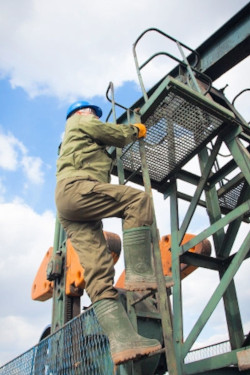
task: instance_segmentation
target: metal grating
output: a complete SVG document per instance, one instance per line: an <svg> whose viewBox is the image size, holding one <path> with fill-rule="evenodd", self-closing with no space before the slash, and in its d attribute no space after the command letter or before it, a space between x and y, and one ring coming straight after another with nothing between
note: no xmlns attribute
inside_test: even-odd
<svg viewBox="0 0 250 375"><path fill-rule="evenodd" d="M114 370L112 360L110 355L108 339L103 333L96 319L93 309L89 309L78 317L74 319L54 334L49 336L31 349L0 368L0 375L93 375L102 375L113 374Z"/></svg>
<svg viewBox="0 0 250 375"><path fill-rule="evenodd" d="M219 197L220 206L229 210L232 210L237 207L237 203L239 198L241 194L242 189L244 185L244 181L241 182L241 183L236 186L235 186L230 190L225 193Z"/></svg>
<svg viewBox="0 0 250 375"><path fill-rule="evenodd" d="M234 209L238 206L238 202L241 195L243 189L247 183L246 180L241 180L239 183L219 196L219 201L220 207L226 211L226 212L230 211ZM244 217L245 220L248 220L250 216L250 212L247 212Z"/></svg>
<svg viewBox="0 0 250 375"><path fill-rule="evenodd" d="M230 341L224 341L222 342L210 345L205 347L192 350L188 353L185 359L185 363L189 363L212 357L221 354L227 353L231 351Z"/></svg>
<svg viewBox="0 0 250 375"><path fill-rule="evenodd" d="M204 143L208 142L223 124L223 120L194 104L185 98L178 95L172 92L168 92L164 98L145 121L148 130L145 142L146 156L151 180L160 183L165 180L174 172L185 164L197 151ZM132 172L140 168L141 163L139 151L139 144L137 140L132 146L126 146L123 150L123 154L122 158L125 171Z"/></svg>

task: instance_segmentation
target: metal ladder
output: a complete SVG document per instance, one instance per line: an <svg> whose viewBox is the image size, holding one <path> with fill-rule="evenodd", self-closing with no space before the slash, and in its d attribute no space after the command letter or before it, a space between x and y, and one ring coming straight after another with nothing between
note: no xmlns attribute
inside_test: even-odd
<svg viewBox="0 0 250 375"><path fill-rule="evenodd" d="M159 246L160 239L156 221L155 212L154 217L151 227L151 235L153 247L153 256L155 268L158 289L156 291L150 292L134 300L133 296L133 292L126 291L127 301L127 308L128 314L133 325L137 330L137 318L135 309L135 305L151 295L156 293L158 307L160 312L162 329L163 334L164 348L157 352L151 355L155 355L164 352L166 357L168 371L170 375L177 375L176 360L174 349L172 333L172 315L170 299L166 287L166 279L163 274L160 249ZM149 174L147 166L144 139L137 140L141 159L141 165L140 169L142 174L145 191L152 197L152 192ZM119 184L125 184L130 181L131 177L139 171L135 170L126 180L125 178L122 160L126 152L129 152L129 146L124 154L120 148L116 149L116 160L118 171ZM140 367L140 361L139 363L120 365L120 375L142 375ZM116 123L116 114L115 107L117 104L114 99L114 89L112 81L107 90L107 98L110 89L112 94L112 110L114 123ZM141 122L139 114L135 113L135 122ZM128 123L130 120L130 110L127 109Z"/></svg>

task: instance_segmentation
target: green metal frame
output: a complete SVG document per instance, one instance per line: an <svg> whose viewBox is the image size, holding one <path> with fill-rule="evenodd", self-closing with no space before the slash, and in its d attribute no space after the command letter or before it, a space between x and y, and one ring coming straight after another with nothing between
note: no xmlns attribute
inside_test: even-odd
<svg viewBox="0 0 250 375"><path fill-rule="evenodd" d="M132 180L145 186L145 190L151 194L151 183L170 200L172 270L174 283L173 290L173 317L170 313L171 307L165 302L169 302L162 278L160 253L157 248L159 240L155 221L152 227L152 232L155 236L154 245L156 249L154 253L156 269L160 276L158 281L159 293L159 304L164 335L169 338L165 342L165 350L169 375L176 374L180 375L189 374L214 374L239 373L237 356L237 352L250 348L244 346L244 335L234 278L242 263L249 255L250 233L245 237L235 253L231 254L236 235L243 221L249 221L250 201L250 169L249 146L250 132L248 124L239 116L202 94L200 90L196 91L179 81L168 76L148 95L144 88L140 71L151 59L139 66L135 50L136 42L134 46L134 53L137 71L144 98L144 103L140 109L140 118L137 112L129 110L130 118L123 115L118 121L125 123L141 121L147 124L147 120L162 103L169 92L180 97L206 113L220 119L222 123L201 142L197 142L197 147L190 152L162 181L152 181L145 151L145 144L143 140L139 140L139 150L141 162L141 167L132 171L124 170L120 163L124 156L119 150L118 175L122 170L123 181L127 175L127 181ZM213 272L218 271L220 282L185 340L183 336L183 319L184 313L182 303L182 286L180 272L180 264L184 259L191 264L209 269ZM185 363L185 359L221 299L223 300L231 349L228 353L189 363ZM205 207L210 221L210 226L202 231L186 244L182 245L182 241L197 210L200 205ZM215 257L207 258L190 254L188 250L210 236L213 238ZM220 205L220 198L243 181L245 184L238 196L237 205L227 211ZM220 151L222 145L226 145L232 158L226 165L215 172L213 168L217 163ZM200 175L187 172L182 168L193 156L198 156L200 167ZM178 191L177 182L179 178L195 186L195 191L192 197ZM180 201L184 199L190 203L185 216L181 224L178 216ZM230 181L225 184L225 178L236 169L241 171ZM188 72L191 68L185 59ZM132 374L131 366L126 374ZM203 193L205 200L200 200ZM116 104L113 98L113 109ZM212 148L210 152L212 139Z"/></svg>
<svg viewBox="0 0 250 375"><path fill-rule="evenodd" d="M248 126L235 118L232 112L218 104L213 102L197 91L168 76L157 88L138 112L127 110L125 123L147 121L154 110L169 93L178 95L207 113L221 120L222 125L214 131L204 140L183 160L162 181L158 183L159 189L170 202L170 213L172 245L172 270L174 283L173 292L173 307L171 305L163 273L159 245L159 237L155 214L151 231L153 243L153 252L158 285L157 297L159 314L155 319L161 319L164 347L161 353L165 353L166 363L169 375L197 374L201 373L209 375L232 373L231 365L237 366L237 351L243 350L244 335L234 278L241 264L249 255L249 235L245 238L235 254L231 255L235 237L243 221L247 221L250 208L249 193L250 176L248 147L245 145L250 133ZM182 288L180 265L185 260L189 264L206 268L219 273L220 282L185 340L183 336L183 323ZM223 300L231 347L231 352L195 362L185 363L185 359L221 299ZM57 221L56 226L52 268L51 273L55 281L53 300L53 310L52 333L72 318L68 313L68 298L64 292L65 277L63 272L58 272L65 261L66 245L64 232ZM138 140L139 148L140 168L129 172L125 170L123 165L125 153L120 149L116 149L116 161L119 183L124 184L138 177L148 193L152 196L152 181L147 160L147 143L143 140ZM206 208L211 225L199 233L189 242L182 245L182 241L197 210L200 205ZM238 199L236 207L222 214L219 198L242 181L247 181ZM215 257L207 258L190 254L188 250L210 236L213 237ZM137 330L137 319L141 313L134 308L145 296L135 302L132 292L127 292L127 310L132 323ZM212 170L219 154L222 144L226 145L230 152L232 160L222 168L215 172ZM143 375L140 362L130 363L119 366L118 375ZM200 174L187 173L182 167L197 154L200 165ZM195 191L192 197L178 191L177 186L178 178L195 186ZM181 223L178 216L180 201L184 199L190 203L185 216ZM226 176L237 168L241 171L230 182L224 183ZM114 89L111 82L113 121L117 123L115 111ZM207 147L214 139L210 153ZM200 199L203 193L205 200ZM236 367L233 373L238 373Z"/></svg>

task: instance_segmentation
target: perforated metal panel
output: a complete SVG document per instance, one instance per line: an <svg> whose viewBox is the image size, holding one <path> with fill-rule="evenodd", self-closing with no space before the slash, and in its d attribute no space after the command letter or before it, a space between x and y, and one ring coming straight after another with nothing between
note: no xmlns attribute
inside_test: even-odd
<svg viewBox="0 0 250 375"><path fill-rule="evenodd" d="M234 209L238 206L238 202L240 195L241 197L242 190L247 183L244 179L237 184L219 196L219 203L221 208L225 210L225 212L230 211ZM246 214L244 218L245 220L249 220L250 216L250 212L246 213Z"/></svg>
<svg viewBox="0 0 250 375"><path fill-rule="evenodd" d="M146 124L148 130L145 142L146 150L146 157L149 169L150 178L155 181L160 182L183 164L187 159L191 158L199 146L200 146L222 125L223 121L208 113L193 104L189 103L184 99L170 92L169 94L155 109L149 118L147 119ZM133 171L139 168L141 164L138 141L131 147L127 146L123 151L124 155L122 158L125 170Z"/></svg>
<svg viewBox="0 0 250 375"><path fill-rule="evenodd" d="M230 210L231 210L238 206L237 205L238 199L241 193L242 189L244 185L244 181L242 181L242 182L228 191L219 198L220 206Z"/></svg>
<svg viewBox="0 0 250 375"><path fill-rule="evenodd" d="M178 83L178 91L175 87L176 81L172 79L170 87L164 87L163 91L158 95L147 110L143 120L146 125L148 131L145 141L146 155L151 181L159 183L168 178L176 171L182 167L186 162L192 158L195 153L214 136L225 123L226 116L218 110L219 106L209 102L207 99L200 94L193 92L188 88ZM132 172L140 169L141 159L139 152L139 146L138 141L131 146L126 146L123 150L123 154L122 158L125 171ZM136 173L141 174L140 170Z"/></svg>

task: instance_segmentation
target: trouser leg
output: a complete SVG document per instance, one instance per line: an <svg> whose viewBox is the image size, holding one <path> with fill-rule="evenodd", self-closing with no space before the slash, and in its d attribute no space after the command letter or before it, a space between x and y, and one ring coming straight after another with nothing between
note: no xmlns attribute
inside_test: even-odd
<svg viewBox="0 0 250 375"><path fill-rule="evenodd" d="M86 180L73 181L75 182L67 181L58 184L56 192L56 200L60 220L72 242L72 244L78 253L80 261L85 270L87 266L86 289L92 301L103 298L103 296L106 292L110 294L110 280L106 281L111 270L111 265L105 272L106 263L101 265L102 259L98 256L99 250L94 238L97 232L100 239L100 232L93 230L94 222L100 222L101 218L116 217L124 218L124 230L152 225L152 208L150 196L144 192L130 187L119 185L104 184ZM94 280L96 276L105 281L104 285L95 284ZM95 253L99 261L91 261L88 259L95 259ZM102 252L105 248L102 237ZM134 258L137 256L135 247ZM84 237L89 237L88 242ZM106 291L102 289L106 285ZM92 290L93 283L95 291ZM151 244L148 244L149 248L151 248ZM97 291L100 287L99 295ZM85 230L87 234L83 234ZM88 234L93 233L93 236Z"/></svg>
<svg viewBox="0 0 250 375"><path fill-rule="evenodd" d="M109 250L107 249L106 242L102 229L102 225L100 221L96 222L83 223L79 222L71 222L58 216L74 248L78 254L80 262L84 269L85 288L92 302L93 303L104 298L117 298L117 291L114 287L114 265L113 258Z"/></svg>
<svg viewBox="0 0 250 375"><path fill-rule="evenodd" d="M62 182L57 186L56 195L57 208L63 218L73 221L96 221L111 217L118 217L124 219L124 229L126 229L143 226L148 226L152 224L152 208L151 197L145 192L128 186L107 184L108 183L101 183L85 180L70 182Z"/></svg>

